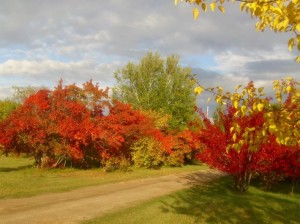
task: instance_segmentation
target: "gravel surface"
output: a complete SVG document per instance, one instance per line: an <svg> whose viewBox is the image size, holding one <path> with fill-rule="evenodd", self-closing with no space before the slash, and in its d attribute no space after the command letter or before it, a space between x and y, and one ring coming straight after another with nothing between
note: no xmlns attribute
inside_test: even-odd
<svg viewBox="0 0 300 224"><path fill-rule="evenodd" d="M47 194L26 198L0 200L0 224L59 224L57 223L69 224L78 223L84 220L95 218L118 209L134 206L140 202L186 188L196 184L200 184L214 179L224 174L214 170L203 171L181 174L142 179L83 188L62 193L55 193Z"/></svg>

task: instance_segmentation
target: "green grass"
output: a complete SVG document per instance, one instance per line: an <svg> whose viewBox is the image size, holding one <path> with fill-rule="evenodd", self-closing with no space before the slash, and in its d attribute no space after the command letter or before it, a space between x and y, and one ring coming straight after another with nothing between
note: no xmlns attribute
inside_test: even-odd
<svg viewBox="0 0 300 224"><path fill-rule="evenodd" d="M10 157L0 156L0 199L7 198L15 198L24 197L53 192L61 192L87 186L99 185L104 184L141 178L145 178L166 175L174 173L195 171L198 170L209 169L205 166L195 165L185 166L181 168L173 168L167 167L155 170L132 168L129 172L117 171L108 173L100 169L83 170L70 168L62 169L38 169L32 166L33 160L22 157Z"/></svg>
<svg viewBox="0 0 300 224"><path fill-rule="evenodd" d="M282 184L276 188L273 192L266 192L257 187L250 186L249 192L242 194L231 191L232 183L230 177L223 177L207 184L174 193L170 195L153 199L134 207L121 210L87 222L82 222L85 224L120 224L122 223L135 224L145 223L150 224L173 224L208 223L212 224L216 223L229 224L239 223L246 224L266 223L275 224L293 224L300 223L300 186L297 187L297 191L292 197L286 194L282 194L280 189L287 189L286 185Z"/></svg>

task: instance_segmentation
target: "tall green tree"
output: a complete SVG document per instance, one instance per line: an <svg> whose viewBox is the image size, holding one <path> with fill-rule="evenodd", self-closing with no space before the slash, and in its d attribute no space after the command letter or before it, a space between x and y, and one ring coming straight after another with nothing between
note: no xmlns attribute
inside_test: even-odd
<svg viewBox="0 0 300 224"><path fill-rule="evenodd" d="M1 100L0 103L0 121L3 120L13 111L19 106L19 104L13 101L9 100Z"/></svg>
<svg viewBox="0 0 300 224"><path fill-rule="evenodd" d="M196 101L196 97L193 92L194 84L190 68L184 68L179 65L179 56L172 55L164 59L157 53L149 52L146 56L141 59L139 63L129 63L124 67L115 72L115 76L117 83L113 90L113 97L123 102L131 104L135 108L145 110L152 110L160 112L163 115L169 114L171 117L169 123L170 128L175 129L181 129L185 128L188 122L192 120L195 113L194 108Z"/></svg>

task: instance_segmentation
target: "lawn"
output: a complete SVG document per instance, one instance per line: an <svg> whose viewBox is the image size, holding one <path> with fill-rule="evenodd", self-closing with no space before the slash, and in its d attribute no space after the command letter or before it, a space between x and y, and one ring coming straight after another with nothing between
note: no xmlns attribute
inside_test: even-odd
<svg viewBox="0 0 300 224"><path fill-rule="evenodd" d="M231 178L227 176L214 181L208 184L180 191L167 196L156 198L131 208L129 208L100 217L94 220L83 222L85 224L120 224L122 223L135 224L145 223L150 224L155 224L159 223L166 224L170 224L213 223L231 224L236 223L250 224L257 223L261 224L266 223L274 224L278 223L287 224L293 224L300 223L300 185L297 186L296 193L292 196L281 192L286 192L287 187L284 183L278 186L271 192L266 192L257 187L251 186L248 193L242 194L231 191L232 183Z"/></svg>
<svg viewBox="0 0 300 224"><path fill-rule="evenodd" d="M7 198L15 198L24 197L53 192L61 192L87 186L98 185L134 179L152 177L184 172L188 172L208 169L208 166L192 165L176 168L165 167L160 169L154 170L133 168L126 172L122 171L106 172L101 169L97 169L83 170L70 168L60 169L38 169L32 166L33 160L22 157L10 157L0 156L0 199Z"/></svg>

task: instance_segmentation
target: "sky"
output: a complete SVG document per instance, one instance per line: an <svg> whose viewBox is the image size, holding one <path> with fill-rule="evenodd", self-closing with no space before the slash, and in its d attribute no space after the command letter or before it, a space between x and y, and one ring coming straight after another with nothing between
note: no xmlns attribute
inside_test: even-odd
<svg viewBox="0 0 300 224"><path fill-rule="evenodd" d="M201 13L197 21L193 20L191 4L182 3L175 6L173 0L112 0L108 1L100 0L0 0L0 100L12 96L12 86L44 86L50 89L57 85L59 80L63 79L65 84L81 84L91 79L103 87L112 87L115 83L113 75L116 70L123 67L129 62L138 62L148 51L157 52L164 57L173 54L180 56L180 64L185 67L191 67L203 87L221 86L225 89L231 91L239 84L246 85L249 81L253 81L257 87L265 86L267 94L271 90L272 80L279 79L289 76L299 80L300 76L299 72L300 64L295 63L294 59L299 52L295 51L291 52L287 50L287 42L292 35L291 33L276 34L271 31L255 32L255 19L251 19L250 15L239 11L239 4L225 4L226 13L214 12ZM207 96L205 94L197 99L200 106L205 108Z"/></svg>

